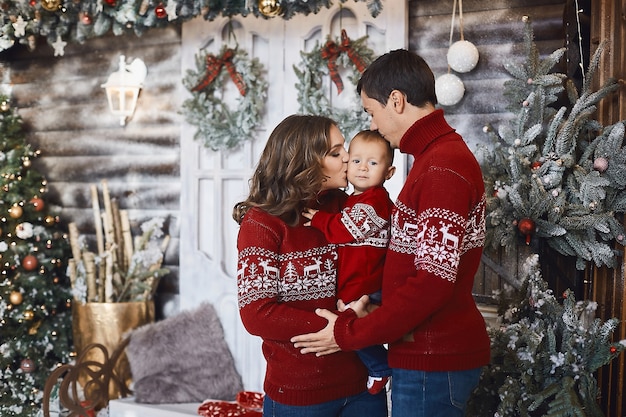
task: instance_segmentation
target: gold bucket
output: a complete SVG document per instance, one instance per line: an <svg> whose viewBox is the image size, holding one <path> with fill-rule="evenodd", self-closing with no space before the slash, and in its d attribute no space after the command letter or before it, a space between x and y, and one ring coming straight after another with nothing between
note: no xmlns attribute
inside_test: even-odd
<svg viewBox="0 0 626 417"><path fill-rule="evenodd" d="M84 355L83 361L92 361L102 364L105 360L104 353L99 349L90 349L86 352L82 351L91 344L101 344L107 349L109 359L120 344L124 335L129 331L143 325L154 322L155 312L153 300L144 302L100 303L93 302L85 303L75 303L72 309L74 346L78 356ZM131 381L130 367L126 354L122 353L112 371L117 375L117 379L128 386ZM109 387L108 399L119 399L121 391L118 385L111 383ZM85 372L80 374L79 381L84 388L91 378L89 373Z"/></svg>

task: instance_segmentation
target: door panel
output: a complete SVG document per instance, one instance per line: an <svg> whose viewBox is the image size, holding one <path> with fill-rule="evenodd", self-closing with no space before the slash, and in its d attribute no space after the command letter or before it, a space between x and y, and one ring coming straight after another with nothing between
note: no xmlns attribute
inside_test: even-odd
<svg viewBox="0 0 626 417"><path fill-rule="evenodd" d="M329 34L337 39L344 28L352 40L368 35L368 45L377 55L392 49L406 47L406 2L397 0L385 1L383 12L375 19L370 16L364 2L349 3L322 10L316 15L296 16L289 20L248 17L219 18L210 23L199 17L182 25L182 73L195 67L195 54L202 50L217 54L223 45L238 46L246 50L251 58L256 57L264 66L268 89L265 114L253 140L245 143L238 149L227 151L210 151L193 139L194 126L183 124L181 141L181 200L180 309L194 308L204 301L212 302L220 317L225 335L247 390L262 391L265 363L261 353L261 340L249 335L242 326L238 315L236 283L236 249L237 227L231 216L233 205L247 196L249 179L268 136L275 125L298 109L296 85L298 81L292 67L301 61L300 51L309 51L316 47L316 42L324 43ZM406 159L398 155L395 162L399 172L386 184L393 199L397 195L406 171ZM342 103L331 80L325 80L325 86L333 105L340 108ZM226 85L222 98L228 103L237 93L234 86Z"/></svg>

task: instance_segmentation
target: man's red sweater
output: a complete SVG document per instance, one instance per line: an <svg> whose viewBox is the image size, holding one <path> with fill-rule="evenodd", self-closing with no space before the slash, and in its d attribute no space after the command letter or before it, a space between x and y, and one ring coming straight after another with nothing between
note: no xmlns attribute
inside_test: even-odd
<svg viewBox="0 0 626 417"><path fill-rule="evenodd" d="M310 225L322 231L330 243L338 244L339 264L338 268L337 291L338 298L347 303L357 299L366 294L370 294L381 290L384 261L389 240L389 228L391 212L393 204L386 189L382 186L377 186L369 189L357 195L350 195L341 213L330 213L321 211L315 214Z"/></svg>
<svg viewBox="0 0 626 417"><path fill-rule="evenodd" d="M383 279L382 306L364 318L358 319L350 309L338 317L334 331L337 343L344 350L356 350L371 345L389 342L389 365L394 368L428 371L450 371L472 369L488 364L490 359L490 342L483 317L477 308L472 295L474 276L478 268L484 242L484 222L485 198L484 185L479 164L460 136L448 125L440 109L417 121L406 133L400 143L400 151L414 156L414 162L398 198L392 215L391 238L385 264Z"/></svg>
<svg viewBox="0 0 626 417"><path fill-rule="evenodd" d="M280 219L257 208L252 208L246 213L240 226L237 244L239 253L237 278L239 313L246 331L263 339L262 350L267 363L264 387L266 394L275 401L288 405L311 405L361 393L366 389L367 370L354 352L346 352L320 357L313 355L304 355L289 341L294 335L319 331L327 325L327 321L314 313L316 308L336 309L336 281L337 253L335 245L329 244L322 233L317 229L303 226L305 219L296 227L289 226ZM345 202L346 194L338 190L322 196L328 203L314 208L337 213Z"/></svg>

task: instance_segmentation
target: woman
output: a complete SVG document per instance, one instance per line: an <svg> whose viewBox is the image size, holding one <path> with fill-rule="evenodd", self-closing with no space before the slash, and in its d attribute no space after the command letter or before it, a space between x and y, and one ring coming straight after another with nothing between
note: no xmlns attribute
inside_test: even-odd
<svg viewBox="0 0 626 417"><path fill-rule="evenodd" d="M301 214L306 207L333 212L339 212L347 196L340 188L346 187L348 155L344 147L345 140L334 121L322 116L292 115L283 120L271 134L250 183L250 194L246 200L235 205L233 217L240 225L238 240L238 300L241 319L248 332L263 339L263 351L267 364L264 386L265 394L263 416L338 417L387 416L386 397L384 392L373 396L366 391L367 371L354 351L321 357L300 354L290 341L294 335L321 330L327 322L314 313L317 308L335 309L337 252L320 231L303 225L307 220Z"/></svg>

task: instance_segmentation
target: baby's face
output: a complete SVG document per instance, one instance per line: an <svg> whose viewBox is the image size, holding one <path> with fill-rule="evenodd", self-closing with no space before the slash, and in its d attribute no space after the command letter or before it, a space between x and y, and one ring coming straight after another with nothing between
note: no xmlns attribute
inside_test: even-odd
<svg viewBox="0 0 626 417"><path fill-rule="evenodd" d="M348 169L347 173L348 181L353 185L355 193L358 194L372 187L380 185L391 176L389 162L387 156L387 148L385 144L378 142L365 141L355 138L350 142Z"/></svg>

